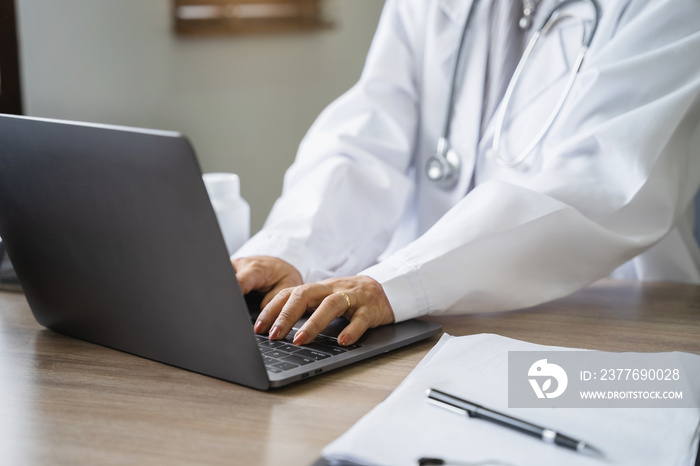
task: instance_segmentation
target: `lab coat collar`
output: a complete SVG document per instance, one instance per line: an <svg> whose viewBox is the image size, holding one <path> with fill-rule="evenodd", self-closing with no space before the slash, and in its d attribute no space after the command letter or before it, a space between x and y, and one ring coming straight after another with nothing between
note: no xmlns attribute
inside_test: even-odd
<svg viewBox="0 0 700 466"><path fill-rule="evenodd" d="M460 26L463 26L469 11L474 3L479 0L438 0L439 7L449 19Z"/></svg>
<svg viewBox="0 0 700 466"><path fill-rule="evenodd" d="M455 58L456 52L459 46L459 40L468 14L472 6L477 9L479 0L437 0L437 4L439 9L445 17L449 27L439 33L437 37L438 46L437 49L441 59L440 62L445 70L449 70Z"/></svg>

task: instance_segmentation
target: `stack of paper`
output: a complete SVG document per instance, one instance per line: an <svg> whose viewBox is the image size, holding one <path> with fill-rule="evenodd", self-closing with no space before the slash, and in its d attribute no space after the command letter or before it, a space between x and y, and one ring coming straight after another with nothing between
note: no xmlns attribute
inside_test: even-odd
<svg viewBox="0 0 700 466"><path fill-rule="evenodd" d="M464 337L444 336L406 379L390 396L343 435L324 449L323 455L326 459L373 465L412 465L423 457L442 458L447 464L550 465L635 465L694 465L700 430L700 409L696 408L568 408L508 409L507 377L508 351L565 351L570 349L532 344L495 335L482 334ZM486 421L462 416L426 402L426 391L435 388L518 418L565 433L590 443L605 453L604 459L585 456ZM697 378L700 382L700 370L688 375Z"/></svg>

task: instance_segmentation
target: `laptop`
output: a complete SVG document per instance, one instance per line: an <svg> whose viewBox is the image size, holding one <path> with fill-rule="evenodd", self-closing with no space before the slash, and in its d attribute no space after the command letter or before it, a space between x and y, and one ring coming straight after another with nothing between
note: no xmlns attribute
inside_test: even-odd
<svg viewBox="0 0 700 466"><path fill-rule="evenodd" d="M285 341L271 341L254 333L251 313L239 287L192 147L181 133L6 115L0 115L0 234L37 322L53 331L199 373L262 390L305 379L435 335L442 330L438 324L414 320L372 329L352 347L339 347L334 340L347 321L336 320L312 343L301 348L290 345L294 329Z"/></svg>

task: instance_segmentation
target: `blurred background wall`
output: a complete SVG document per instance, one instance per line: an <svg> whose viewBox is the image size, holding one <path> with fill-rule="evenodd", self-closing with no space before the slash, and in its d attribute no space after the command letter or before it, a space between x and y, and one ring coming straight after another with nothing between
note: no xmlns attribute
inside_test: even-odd
<svg viewBox="0 0 700 466"><path fill-rule="evenodd" d="M17 0L18 27L24 111L27 115L180 131L195 145L203 172L224 171L239 173L242 180L242 194L251 205L253 232L259 230L281 190L283 174L293 160L298 144L315 118L326 105L354 84L359 77L383 4L382 0L324 0L325 15L334 27L318 32L207 38L182 38L175 35L172 28L170 0Z"/></svg>

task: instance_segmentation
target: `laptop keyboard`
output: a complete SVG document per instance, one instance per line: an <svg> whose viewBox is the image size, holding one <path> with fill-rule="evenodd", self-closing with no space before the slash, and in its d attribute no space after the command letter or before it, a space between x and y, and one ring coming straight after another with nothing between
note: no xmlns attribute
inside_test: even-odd
<svg viewBox="0 0 700 466"><path fill-rule="evenodd" d="M292 332L284 339L278 340L269 340L266 336L260 335L256 335L259 348L262 354L264 363L268 371L274 373L279 373L312 363L318 361L341 355L361 347L361 345L354 345L342 346L338 345L336 339L325 335L320 335L311 343L301 346L297 346L292 343L293 335Z"/></svg>

